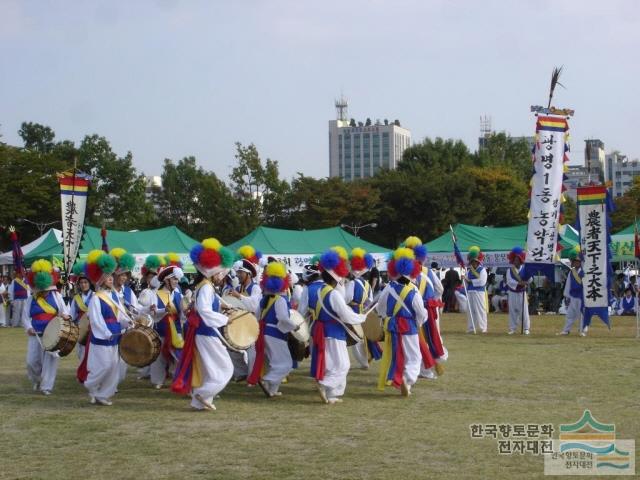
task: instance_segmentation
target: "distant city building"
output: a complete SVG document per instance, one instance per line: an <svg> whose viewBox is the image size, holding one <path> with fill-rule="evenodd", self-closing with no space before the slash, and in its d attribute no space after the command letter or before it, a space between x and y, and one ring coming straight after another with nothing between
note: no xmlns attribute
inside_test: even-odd
<svg viewBox="0 0 640 480"><path fill-rule="evenodd" d="M382 123L379 119L374 123L369 120L357 123L352 119L347 121L347 109L348 105L346 99L341 98L335 102L337 113L337 119L329 121L329 139L330 177L340 177L346 181L374 176L380 169L395 169L404 152L411 144L411 134L409 130L401 126L399 121L390 122L386 119Z"/></svg>
<svg viewBox="0 0 640 480"><path fill-rule="evenodd" d="M584 166L591 175L592 173L594 182L604 182L608 180L604 177L605 164L605 154L604 143L598 139L585 139L584 162Z"/></svg>
<svg viewBox="0 0 640 480"><path fill-rule="evenodd" d="M589 173L588 169L586 167L578 165L567 165L567 172L565 173L566 179L564 183L566 188L565 195L571 198L575 201L577 198L577 188L580 187L589 185L594 179L594 175ZM597 176L595 178L595 183L598 183Z"/></svg>
<svg viewBox="0 0 640 480"><path fill-rule="evenodd" d="M635 176L640 175L640 163L638 159L633 160L629 160L626 155L622 155L619 151L615 151L605 156L605 174L606 180L611 182L612 188L612 194L614 198L624 195L631 186Z"/></svg>

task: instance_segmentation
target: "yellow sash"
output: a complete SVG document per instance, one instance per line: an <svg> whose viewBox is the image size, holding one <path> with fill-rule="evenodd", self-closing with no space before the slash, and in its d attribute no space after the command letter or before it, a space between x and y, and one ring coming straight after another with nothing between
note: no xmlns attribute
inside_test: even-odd
<svg viewBox="0 0 640 480"><path fill-rule="evenodd" d="M184 346L184 340L181 334L177 330L175 323L177 320L177 310L171 299L171 293L164 289L160 289L157 293L158 297L162 300L166 307L169 331L172 347L176 349L182 349Z"/></svg>
<svg viewBox="0 0 640 480"><path fill-rule="evenodd" d="M511 266L511 273L514 279L518 282L522 281L518 270L515 266Z"/></svg>
<svg viewBox="0 0 640 480"><path fill-rule="evenodd" d="M319 314L322 308L322 306L324 299L329 292L334 288L329 285L325 285L322 289L319 295L317 304L315 308L315 319L319 319Z"/></svg>
<svg viewBox="0 0 640 480"><path fill-rule="evenodd" d="M85 304L81 294L75 294L74 299L79 309L83 312L87 312L89 307Z"/></svg>
<svg viewBox="0 0 640 480"><path fill-rule="evenodd" d="M277 296L274 295L273 297L268 300L267 304L263 310L262 308L261 315L261 320L264 320L268 313L275 303L276 299L277 301Z"/></svg>
<svg viewBox="0 0 640 480"><path fill-rule="evenodd" d="M571 268L572 274L575 280L578 284L582 284L582 279L579 275L577 271L578 270L572 269Z"/></svg>
<svg viewBox="0 0 640 480"><path fill-rule="evenodd" d="M418 290L420 294L421 298L424 297L424 294L426 290L427 282L427 278L426 276L427 274L423 268L422 273L420 277L420 282L418 286Z"/></svg>
<svg viewBox="0 0 640 480"><path fill-rule="evenodd" d="M111 309L113 313L115 318L117 319L118 315L117 314L118 310L119 310L115 303L111 297L106 291L102 290L103 291L96 292L96 295L108 305Z"/></svg>
<svg viewBox="0 0 640 480"><path fill-rule="evenodd" d="M26 291L30 291L30 288L27 283L26 283L21 279L17 277L14 278L14 279L16 283L17 283L23 287Z"/></svg>
<svg viewBox="0 0 640 480"><path fill-rule="evenodd" d="M378 390L384 390L385 386L392 383L386 379L392 362L392 340L391 336L388 332L388 324L390 320L390 317L384 319L384 331L388 333L385 336L385 340L379 373L378 383L377 386ZM413 288L412 284L406 284L403 288L395 305L393 310L392 317L396 316L404 304L406 298ZM419 332L423 330L420 328Z"/></svg>
<svg viewBox="0 0 640 480"><path fill-rule="evenodd" d="M43 311L48 314L56 314L58 313L58 309L50 305L46 300L44 296L38 296L36 300L38 304Z"/></svg>

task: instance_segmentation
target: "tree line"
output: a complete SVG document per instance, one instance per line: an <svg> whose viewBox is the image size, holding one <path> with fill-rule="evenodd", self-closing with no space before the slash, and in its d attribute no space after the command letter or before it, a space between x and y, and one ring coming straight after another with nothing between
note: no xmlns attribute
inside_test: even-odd
<svg viewBox="0 0 640 480"><path fill-rule="evenodd" d="M0 195L5 206L0 211L0 226L18 225L25 243L38 236L37 227L18 219L47 223L60 218L59 193L55 174L72 168L75 160L78 169L93 176L88 202L86 223L119 230L146 229L173 224L197 240L213 234L225 243L237 240L260 225L293 229L317 229L345 224L354 225L376 223L378 228L361 230L361 237L388 247L394 246L409 234L416 234L428 241L448 230L449 224L462 223L493 226L510 226L527 222L528 183L531 175L531 153L526 140L516 140L503 133L494 133L479 152L471 152L463 142L449 139L428 139L407 149L396 170L383 170L371 178L350 182L337 178L312 178L300 172L290 180L282 178L277 160L261 157L255 145L236 144L235 163L228 179L221 178L214 172L203 168L194 156L164 160L161 188L148 188L146 177L134 167L131 151L119 157L106 138L95 134L86 136L79 144L66 140L57 141L51 127L25 121L19 131L23 146L12 146L0 142ZM614 218L614 230L628 226L630 211L638 211L640 184L636 183L631 192L617 201L624 207ZM566 221L572 224L575 218L575 204L569 200L565 206ZM2 235L2 248L8 248L7 235Z"/></svg>

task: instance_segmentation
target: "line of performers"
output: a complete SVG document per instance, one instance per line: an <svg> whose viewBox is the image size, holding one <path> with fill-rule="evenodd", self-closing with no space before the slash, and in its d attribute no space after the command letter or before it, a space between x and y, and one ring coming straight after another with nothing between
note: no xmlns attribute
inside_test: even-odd
<svg viewBox="0 0 640 480"><path fill-rule="evenodd" d="M389 283L375 295L365 276L375 263L371 255L358 247L349 253L342 247L336 246L313 258L304 268L302 292L295 294L293 276L284 264L271 258L267 261L248 244L235 253L213 238L205 239L189 253L197 272L195 292L187 299L177 287L183 273L178 257L166 259L149 255L142 270L147 286L138 296L126 285L135 262L132 255L118 248L108 253L101 250L90 251L85 263L76 263L73 271L78 291L68 308L56 287L58 273L47 260L35 261L26 277L32 290L27 299L22 320L28 336L27 373L35 389L48 396L53 390L59 359L72 351L77 342L80 361L76 376L88 391L91 404L110 405L129 365L140 367L139 377L149 376L153 387L160 388L169 380L172 392L191 397L191 407L197 410L215 410L214 399L233 378L246 378L248 386L258 386L268 399L281 396L280 387L300 361L310 355L310 375L315 379L319 398L328 405L343 401L350 367L349 347L361 368L376 360L381 362L377 387L382 390L391 385L408 397L419 376L434 379L443 374L448 354L440 334L439 321L443 288L437 275L427 267L427 250L418 237L410 237L391 255L388 264ZM230 282L232 271L237 280Z"/></svg>

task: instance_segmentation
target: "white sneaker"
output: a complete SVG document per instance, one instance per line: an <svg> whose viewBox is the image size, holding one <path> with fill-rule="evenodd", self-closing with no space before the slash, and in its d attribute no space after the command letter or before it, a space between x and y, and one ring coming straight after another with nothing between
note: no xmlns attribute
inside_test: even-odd
<svg viewBox="0 0 640 480"><path fill-rule="evenodd" d="M524 335L529 335L530 333L530 331L529 330L525 330L524 333Z"/></svg>
<svg viewBox="0 0 640 480"><path fill-rule="evenodd" d="M322 384L318 383L317 384L317 388L323 403L328 404L329 402L329 400L326 393L326 389Z"/></svg>
<svg viewBox="0 0 640 480"><path fill-rule="evenodd" d="M49 390L42 390L42 394L46 396L49 396L53 393Z"/></svg>
<svg viewBox="0 0 640 480"><path fill-rule="evenodd" d="M509 330L508 333L508 335L512 335L516 332L513 330Z"/></svg>
<svg viewBox="0 0 640 480"><path fill-rule="evenodd" d="M565 336L570 334L570 332L566 331L562 331L555 334L558 336Z"/></svg>
<svg viewBox="0 0 640 480"><path fill-rule="evenodd" d="M34 384L33 382L32 388L34 392L36 392L38 391L40 387L40 383L39 382L35 382Z"/></svg>
<svg viewBox="0 0 640 480"><path fill-rule="evenodd" d="M89 396L89 403L93 405L96 404L96 400L94 396L90 395Z"/></svg>
<svg viewBox="0 0 640 480"><path fill-rule="evenodd" d="M342 403L343 401L343 399L341 398L337 398L337 397L335 398L329 398L327 402L328 404L333 405L337 403Z"/></svg>
<svg viewBox="0 0 640 480"><path fill-rule="evenodd" d="M106 399L102 399L96 398L95 399L96 404L104 406L112 406L113 404L110 400Z"/></svg>

